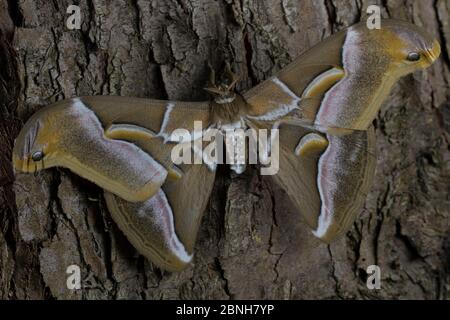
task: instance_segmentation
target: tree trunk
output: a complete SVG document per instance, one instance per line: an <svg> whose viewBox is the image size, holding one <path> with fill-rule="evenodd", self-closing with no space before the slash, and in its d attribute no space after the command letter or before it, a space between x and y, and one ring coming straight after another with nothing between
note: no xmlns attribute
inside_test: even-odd
<svg viewBox="0 0 450 320"><path fill-rule="evenodd" d="M328 246L315 239L285 195L269 178L259 176L254 168L241 175L233 175L226 166L220 167L208 210L204 213L193 264L181 273L164 273L137 253L111 220L99 188L63 169L49 169L35 175L13 174L10 160L12 145L22 123L39 108L61 99L83 95L116 95L194 101L209 99L203 88L208 79L208 62L218 71L225 60L243 77L237 88L242 92L269 77L301 53L332 33L358 21L371 1L297 0L130 0L28 1L0 0L0 159L0 298L7 299L213 299L413 298L420 299L448 298L450 263L449 137L450 131L450 1L381 0L382 16L412 21L426 28L441 41L442 56L431 68L404 78L396 86L376 120L378 163L375 181L362 212L348 235ZM67 266L80 265L83 282L83 290L67 290ZM82 17L81 30L68 30L66 9L71 4L80 5ZM374 264L381 268L381 290L371 290L366 287L367 267Z"/></svg>

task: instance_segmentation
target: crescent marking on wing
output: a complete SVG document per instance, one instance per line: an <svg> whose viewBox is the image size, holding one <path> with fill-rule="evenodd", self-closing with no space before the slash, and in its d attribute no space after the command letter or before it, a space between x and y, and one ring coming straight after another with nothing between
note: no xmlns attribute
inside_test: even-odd
<svg viewBox="0 0 450 320"><path fill-rule="evenodd" d="M168 171L168 179L172 181L174 181L178 180L182 178L184 173L183 172L181 169L174 164L173 163L171 167Z"/></svg>
<svg viewBox="0 0 450 320"><path fill-rule="evenodd" d="M131 124L114 124L110 126L109 126L105 133L108 137L114 139L118 137L120 138L125 131L130 132L139 137L146 138L152 138L157 137L156 133L149 129Z"/></svg>
<svg viewBox="0 0 450 320"><path fill-rule="evenodd" d="M309 133L302 137L299 142L295 149L294 153L298 156L303 156L307 155L316 151L323 151L328 145L328 140L322 136L316 133Z"/></svg>
<svg viewBox="0 0 450 320"><path fill-rule="evenodd" d="M308 98L315 97L325 92L341 79L345 76L345 71L341 68L334 67L322 73L313 79L304 90L302 94L301 98Z"/></svg>

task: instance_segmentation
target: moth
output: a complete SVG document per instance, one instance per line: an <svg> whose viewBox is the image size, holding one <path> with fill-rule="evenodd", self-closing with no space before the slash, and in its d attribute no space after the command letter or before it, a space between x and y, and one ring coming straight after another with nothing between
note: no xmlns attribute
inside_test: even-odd
<svg viewBox="0 0 450 320"><path fill-rule="evenodd" d="M224 81L207 88L215 99L203 102L166 101L116 96L93 96L68 99L40 109L27 121L16 140L13 153L13 164L16 171L29 173L52 167L64 167L103 188L107 206L115 222L138 251L161 268L171 271L180 271L192 260L197 232L214 183L216 163L211 158L200 164L173 164L170 152L181 142L174 138L174 131L181 129L192 133L192 140L201 139L211 128L224 132L233 129L277 129L279 140L279 171L272 178L285 191L316 236L324 241L329 242L346 232L351 226L360 210L371 185L375 169L373 120L391 89L400 77L431 65L440 55L440 44L422 29L410 23L383 19L381 29L367 30L365 23L356 24L329 37L304 53L275 75L241 95L234 89L238 79L228 71ZM199 132L193 126L199 120L205 129ZM231 166L237 173L242 172L246 167Z"/></svg>

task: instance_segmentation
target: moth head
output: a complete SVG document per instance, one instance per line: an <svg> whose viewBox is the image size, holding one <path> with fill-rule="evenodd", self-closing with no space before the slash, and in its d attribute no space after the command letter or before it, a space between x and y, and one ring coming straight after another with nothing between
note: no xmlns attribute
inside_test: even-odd
<svg viewBox="0 0 450 320"><path fill-rule="evenodd" d="M16 138L13 150L13 164L15 172L20 172L31 173L50 167L53 159L55 146L58 139L56 115L47 112L48 108L44 108L36 113L29 119L21 130L17 138Z"/></svg>
<svg viewBox="0 0 450 320"><path fill-rule="evenodd" d="M413 24L404 21L388 20L382 20L381 29L377 30L371 30L372 34L369 36L376 46L381 47L389 60L394 72L399 76L405 75L419 69L427 68L439 57L441 50L439 42L425 30Z"/></svg>
<svg viewBox="0 0 450 320"><path fill-rule="evenodd" d="M213 96L215 102L219 104L230 103L236 98L235 87L239 80L239 76L232 72L229 64L227 63L223 74L216 79L214 71L211 67L209 83L208 87L203 89Z"/></svg>

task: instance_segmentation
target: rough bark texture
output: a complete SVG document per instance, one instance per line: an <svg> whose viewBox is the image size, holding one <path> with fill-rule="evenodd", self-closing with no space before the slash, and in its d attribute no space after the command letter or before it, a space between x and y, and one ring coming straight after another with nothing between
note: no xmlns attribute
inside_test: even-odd
<svg viewBox="0 0 450 320"><path fill-rule="evenodd" d="M238 90L245 90L270 76L305 50L333 32L358 21L370 1L306 0L150 0L90 1L0 0L0 159L0 299L168 299L220 299L241 298L254 299L369 298L409 298L428 299L449 297L450 247L450 158L449 145L450 123L450 1L381 0L383 16L409 20L426 28L442 42L442 58L430 69L404 78L395 88L376 120L378 159L376 179L363 211L347 236L328 246L316 240L281 190L277 189L268 178L258 176L254 169L238 177L224 167L220 168L209 208L205 213L197 244L194 263L184 273L164 273L137 254L112 221L97 187L62 169L47 170L36 175L14 175L10 164L11 148L21 122L41 107L57 100L80 95L116 95L187 100L203 100L209 98L202 89L208 78L208 61L217 69L227 60L243 78ZM82 271L84 290L71 291L66 288L66 267L78 263ZM79 4L82 11L82 30L69 31L66 26L68 4ZM366 286L366 267L372 264L381 266L382 290L369 290Z"/></svg>

